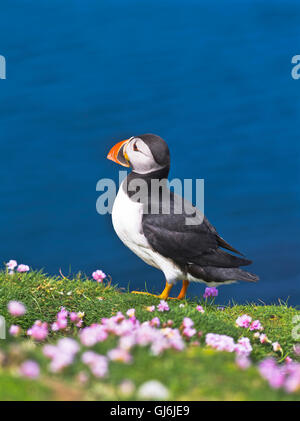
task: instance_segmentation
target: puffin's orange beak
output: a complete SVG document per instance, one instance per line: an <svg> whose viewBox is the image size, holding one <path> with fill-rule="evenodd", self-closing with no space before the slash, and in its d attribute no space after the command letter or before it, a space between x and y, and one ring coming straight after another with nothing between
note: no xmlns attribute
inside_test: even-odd
<svg viewBox="0 0 300 421"><path fill-rule="evenodd" d="M129 160L125 150L124 149L130 139L126 139L118 143L112 147L107 156L107 159L111 160L121 165L126 167L130 167Z"/></svg>

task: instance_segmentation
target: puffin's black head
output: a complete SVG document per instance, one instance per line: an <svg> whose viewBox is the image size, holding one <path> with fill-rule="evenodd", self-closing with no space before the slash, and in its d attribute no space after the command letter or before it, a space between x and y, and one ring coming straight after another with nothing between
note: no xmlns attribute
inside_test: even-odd
<svg viewBox="0 0 300 421"><path fill-rule="evenodd" d="M152 134L145 134L132 137L115 145L110 151L107 158L117 163L127 167L131 166L134 172L141 174L147 174L164 168L169 169L170 161L169 149L165 141L159 136Z"/></svg>

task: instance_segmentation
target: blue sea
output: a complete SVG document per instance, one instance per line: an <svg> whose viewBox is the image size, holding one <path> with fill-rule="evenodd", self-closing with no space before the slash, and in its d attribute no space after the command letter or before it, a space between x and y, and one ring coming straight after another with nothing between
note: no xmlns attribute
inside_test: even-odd
<svg viewBox="0 0 300 421"><path fill-rule="evenodd" d="M113 144L130 136L149 132L158 134L168 142L171 152L171 178L203 178L205 182L205 214L226 240L255 262L249 269L261 277L258 284L242 283L220 287L219 302L226 303L230 300L241 303L252 301L270 303L288 299L290 304L300 304L300 182L300 81L291 77L291 58L300 52L300 3L296 0L217 0L126 0L43 0L2 0L0 6L0 54L6 58L7 80L0 80L1 179L0 256L1 263L13 259L52 274L58 274L60 268L65 275L81 271L89 275L98 268L111 275L113 282L124 288L143 289L146 283L149 290L160 292L164 285L163 273L145 264L122 244L114 232L110 216L96 213L97 181L103 178L118 179L119 167L105 158ZM190 287L190 296L203 294L204 286L195 284Z"/></svg>

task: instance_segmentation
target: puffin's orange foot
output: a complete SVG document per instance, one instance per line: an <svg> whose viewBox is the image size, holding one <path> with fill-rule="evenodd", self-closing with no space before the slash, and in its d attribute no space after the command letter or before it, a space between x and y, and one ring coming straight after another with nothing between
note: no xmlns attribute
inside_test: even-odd
<svg viewBox="0 0 300 421"><path fill-rule="evenodd" d="M138 294L142 294L152 296L163 300L167 300L169 296L171 290L173 286L173 285L166 282L166 285L164 289L161 294L157 296L158 295L151 294L147 292L139 291L132 291L132 293Z"/></svg>
<svg viewBox="0 0 300 421"><path fill-rule="evenodd" d="M131 293L135 294L139 294L146 295L161 299L168 300L166 299L171 299L176 300L181 298L175 297L166 297L161 294L159 295L152 294L147 292L141 291L131 291Z"/></svg>
<svg viewBox="0 0 300 421"><path fill-rule="evenodd" d="M139 294L151 296L158 298L160 297L157 295L142 291L132 291L131 293L135 294Z"/></svg>

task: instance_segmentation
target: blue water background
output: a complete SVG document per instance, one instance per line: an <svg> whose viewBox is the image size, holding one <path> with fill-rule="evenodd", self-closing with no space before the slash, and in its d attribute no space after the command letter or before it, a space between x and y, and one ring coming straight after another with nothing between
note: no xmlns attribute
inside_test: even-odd
<svg viewBox="0 0 300 421"><path fill-rule="evenodd" d="M205 213L224 238L254 261L251 269L262 278L257 285L244 283L221 287L219 302L226 302L231 298L238 302L262 300L267 303L289 298L291 304L300 304L300 227L299 222L300 118L300 81L291 78L291 57L300 53L300 3L295 0L276 1L262 0L225 1L175 0L127 1L73 0L1 0L0 52L7 60L7 80L0 80L0 126L1 134L0 177L1 181L0 244L0 261L5 262L12 258L52 274L82 271L88 274L100 267L122 287L143 288L146 281L148 288L160 293L164 283L162 273L144 264L122 244L113 231L110 215L101 216L96 213L96 182L103 177L118 179L119 167L106 159L107 152L114 143L135 134L150 132L161 135L169 143L172 159L171 178L205 178ZM204 286L192 285L190 295L202 295Z"/></svg>

